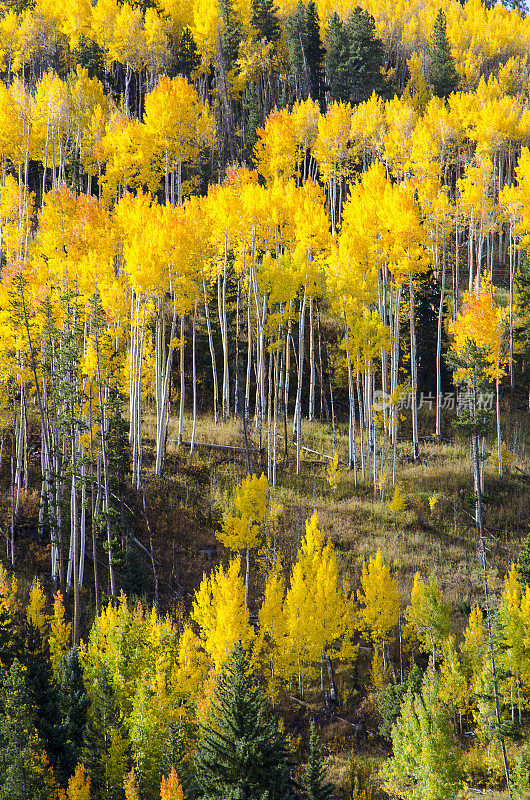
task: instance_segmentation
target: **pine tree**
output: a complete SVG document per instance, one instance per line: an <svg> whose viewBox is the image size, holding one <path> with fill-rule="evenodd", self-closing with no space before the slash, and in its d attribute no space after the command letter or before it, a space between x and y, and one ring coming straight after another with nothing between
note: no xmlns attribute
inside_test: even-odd
<svg viewBox="0 0 530 800"><path fill-rule="evenodd" d="M127 756L128 742L124 732L120 712L113 688L109 679L106 669L102 666L99 673L92 698L84 733L82 759L90 776L92 788L96 796L110 800L122 796L121 790L128 760Z"/></svg>
<svg viewBox="0 0 530 800"><path fill-rule="evenodd" d="M190 78L192 73L200 65L200 57L196 43L190 30L186 27L174 47L172 69L170 73L170 77L181 75Z"/></svg>
<svg viewBox="0 0 530 800"><path fill-rule="evenodd" d="M351 76L349 66L349 45L347 33L336 11L330 18L326 46L326 65L327 85L332 101L349 102L351 94Z"/></svg>
<svg viewBox="0 0 530 800"><path fill-rule="evenodd" d="M323 764L322 751L314 719L312 719L310 725L309 758L305 776L305 783L308 800L327 800L331 797L333 790L332 786L325 780L325 776Z"/></svg>
<svg viewBox="0 0 530 800"><path fill-rule="evenodd" d="M26 671L16 658L9 669L3 671L0 689L0 800L50 800L57 796L53 774L49 766L42 742L38 735L35 725L37 710L31 699L26 682Z"/></svg>
<svg viewBox="0 0 530 800"><path fill-rule="evenodd" d="M452 92L456 91L458 84L458 79L446 32L447 28L445 15L442 9L439 9L435 20L431 39L430 52L430 79L434 94L438 97L443 98L447 98Z"/></svg>
<svg viewBox="0 0 530 800"><path fill-rule="evenodd" d="M257 684L257 676L250 666L250 659L238 642L218 679L210 717L202 729L195 762L197 780L205 800L235 800L240 797L249 800L285 800L294 796L290 784L287 767L286 744L275 717L269 718L264 696Z"/></svg>
<svg viewBox="0 0 530 800"><path fill-rule="evenodd" d="M320 35L320 26L318 12L314 0L310 0L307 7L305 18L305 39L304 43L305 57L307 61L309 73L309 93L312 99L316 100L320 104L321 110L324 110L324 60L325 52Z"/></svg>
<svg viewBox="0 0 530 800"><path fill-rule="evenodd" d="M281 29L278 14L278 10L274 3L274 0L252 0L252 25L258 34L259 38L263 38L274 44L279 41L281 34Z"/></svg>
<svg viewBox="0 0 530 800"><path fill-rule="evenodd" d="M310 97L318 101L322 110L324 106L324 59L325 51L321 40L318 14L315 3L311 1L306 7L300 1L295 10L286 21L285 28L291 72L300 82L300 94L304 100Z"/></svg>
<svg viewBox="0 0 530 800"><path fill-rule="evenodd" d="M387 89L386 83L381 71L384 61L383 42L375 35L375 21L372 15L358 6L353 11L345 26L348 42L348 69L350 76L350 95L349 100L357 103L367 101L374 92L383 96Z"/></svg>
<svg viewBox="0 0 530 800"><path fill-rule="evenodd" d="M242 28L241 21L238 16L233 0L219 0L219 9L223 24L221 34L221 40L225 61L227 71L231 70L234 66L238 56L242 33Z"/></svg>
<svg viewBox="0 0 530 800"><path fill-rule="evenodd" d="M22 655L26 672L26 684L29 695L35 705L37 712L35 723L38 734L46 751L48 759L60 778L66 780L70 773L71 757L66 728L61 716L59 691L53 677L47 640L43 640L40 630L30 623L26 627L24 639L24 650Z"/></svg>
<svg viewBox="0 0 530 800"><path fill-rule="evenodd" d="M68 775L72 773L80 757L89 704L84 682L82 670L77 649L72 648L61 662L59 674L60 700L61 712L65 727L68 744L68 753L70 757L68 765Z"/></svg>

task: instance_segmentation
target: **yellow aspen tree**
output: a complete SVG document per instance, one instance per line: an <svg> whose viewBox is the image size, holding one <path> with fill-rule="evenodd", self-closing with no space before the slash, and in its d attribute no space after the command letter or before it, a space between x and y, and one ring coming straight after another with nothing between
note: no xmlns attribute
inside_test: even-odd
<svg viewBox="0 0 530 800"><path fill-rule="evenodd" d="M71 624L65 621L65 612L62 593L58 591L54 595L53 614L50 619L50 634L49 639L50 655L50 659L55 679L59 674L60 663L70 648L71 638Z"/></svg>
<svg viewBox="0 0 530 800"><path fill-rule="evenodd" d="M76 766L74 774L69 779L66 794L66 800L90 800L90 786L91 782L90 777L86 772L84 764L81 763Z"/></svg>
<svg viewBox="0 0 530 800"><path fill-rule="evenodd" d="M146 95L145 101L144 125L147 138L151 141L151 170L156 174L158 181L164 176L165 194L166 202L182 204L183 196L183 166L194 167L204 146L212 142L214 133L213 122L207 104L203 103L193 86L183 77L172 78L162 77L154 90Z"/></svg>
<svg viewBox="0 0 530 800"><path fill-rule="evenodd" d="M255 648L264 666L269 672L269 690L274 700L277 691L278 675L278 666L281 662L281 650L286 633L284 616L282 612L285 595L285 582L279 557L277 557L274 567L269 574L265 586L264 599L258 615L259 625L259 637Z"/></svg>
<svg viewBox="0 0 530 800"><path fill-rule="evenodd" d="M376 664L380 663L381 654L383 670L387 663L385 649L390 639L390 632L398 622L401 599L396 580L391 574L389 566L383 563L381 552L378 548L375 557L370 557L368 565L363 561L361 580L362 590L357 592L357 598L361 606L358 613L360 628L369 633L374 644L374 648L378 653ZM374 673L374 681L376 685L381 685L381 676Z"/></svg>
<svg viewBox="0 0 530 800"><path fill-rule="evenodd" d="M295 136L295 129L291 114L286 110L271 113L266 121L264 128L257 130L258 140L254 149L254 162L259 173L267 181L272 182L276 179L285 183L294 177L296 170L296 158L297 144Z"/></svg>
<svg viewBox="0 0 530 800"><path fill-rule="evenodd" d="M411 597L411 602L405 613L407 619L413 629L425 652L431 652L433 665L436 666L436 651L441 649L443 643L450 634L451 628L449 609L444 600L436 578L432 573L427 584L422 581L420 574L416 571Z"/></svg>
<svg viewBox="0 0 530 800"><path fill-rule="evenodd" d="M349 586L340 579L333 545L318 528L318 517L316 512L306 522L306 534L301 544L292 572L283 607L284 621L283 643L280 647L280 656L283 662L282 669L284 676L290 679L297 675L300 694L303 695L304 679L304 663L310 669L317 664L321 664L321 682L323 690L323 659L327 654L338 653L345 659L355 657L357 651L350 645L355 626L354 616L349 597Z"/></svg>
<svg viewBox="0 0 530 800"><path fill-rule="evenodd" d="M234 515L228 513L224 516L222 529L217 535L221 542L232 550L241 551L246 550L245 597L245 607L248 603L248 590L250 570L250 558L249 551L260 544L260 527L268 517L267 500L269 486L267 478L264 473L259 477L255 475L247 475L234 495L233 501L238 514Z"/></svg>
<svg viewBox="0 0 530 800"><path fill-rule="evenodd" d="M134 768L124 776L123 785L126 800L141 800L140 793L137 780L136 775Z"/></svg>
<svg viewBox="0 0 530 800"><path fill-rule="evenodd" d="M460 732L462 732L462 714L466 712L469 707L470 687L460 659L456 650L454 637L452 633L442 644L442 656L440 668L440 674L439 695L441 700L453 709L454 714L458 713L460 721Z"/></svg>
<svg viewBox="0 0 530 800"><path fill-rule="evenodd" d="M46 613L46 599L39 579L34 579L31 586L28 606L26 610L27 620L39 630L43 639L46 635L48 624L48 617Z"/></svg>
<svg viewBox="0 0 530 800"><path fill-rule="evenodd" d="M220 670L227 657L237 642L241 641L244 647L248 648L254 640L254 634L249 622L249 613L245 603L245 586L240 573L239 560L233 559L226 570L221 565L209 576L204 577L194 599L191 616L199 627L199 636L204 650L213 663L216 671Z"/></svg>
<svg viewBox="0 0 530 800"><path fill-rule="evenodd" d="M173 767L168 777L162 777L160 789L160 794L161 800L183 800L184 798L183 790L174 767Z"/></svg>
<svg viewBox="0 0 530 800"><path fill-rule="evenodd" d="M351 105L337 102L328 107L326 115L320 116L318 123L318 135L314 145L314 156L319 165L320 177L327 187L331 221L331 228L333 236L341 223L341 212L346 182L350 177L352 169L350 141L351 129Z"/></svg>

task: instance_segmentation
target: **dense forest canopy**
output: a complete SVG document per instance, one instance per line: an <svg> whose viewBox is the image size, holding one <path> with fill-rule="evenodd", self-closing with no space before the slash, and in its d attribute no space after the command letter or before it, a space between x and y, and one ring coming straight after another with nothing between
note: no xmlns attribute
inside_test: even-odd
<svg viewBox="0 0 530 800"><path fill-rule="evenodd" d="M491 787L516 800L530 793L530 531L528 408L530 401L530 20L522 3L347 2L272 0L66 0L0 1L0 533L4 543L0 576L0 800L127 800L392 798L449 800Z"/></svg>

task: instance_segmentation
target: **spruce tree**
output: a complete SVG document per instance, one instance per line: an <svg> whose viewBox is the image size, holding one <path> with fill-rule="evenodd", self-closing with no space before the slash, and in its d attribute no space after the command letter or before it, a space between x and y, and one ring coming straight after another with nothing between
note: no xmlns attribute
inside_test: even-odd
<svg viewBox="0 0 530 800"><path fill-rule="evenodd" d="M327 85L332 101L339 102L349 102L351 94L351 76L349 60L350 54L348 37L343 24L337 13L333 13L330 19L328 28L326 54L326 65Z"/></svg>
<svg viewBox="0 0 530 800"><path fill-rule="evenodd" d="M320 27L318 13L314 0L310 0L307 6L305 24L305 39L304 43L305 57L308 66L309 78L309 87L310 97L319 102L322 112L324 109L324 60L325 52L320 35Z"/></svg>
<svg viewBox="0 0 530 800"><path fill-rule="evenodd" d="M195 761L197 782L204 798L211 800L287 800L294 797L288 774L286 744L275 717L270 718L263 693L257 683L256 674L250 666L250 659L239 642L219 676L210 718L202 728Z"/></svg>
<svg viewBox="0 0 530 800"><path fill-rule="evenodd" d="M456 91L458 84L458 79L453 58L451 53L447 36L447 31L446 18L442 9L439 9L435 21L431 39L430 52L430 80L435 96L446 99L452 92Z"/></svg>
<svg viewBox="0 0 530 800"><path fill-rule="evenodd" d="M281 29L278 14L278 10L274 3L274 0L252 0L252 24L259 38L264 38L268 42L275 44L279 41L281 34Z"/></svg>
<svg viewBox="0 0 530 800"><path fill-rule="evenodd" d="M234 66L238 56L242 33L242 27L241 22L237 14L233 0L219 0L219 9L223 24L221 34L221 42L227 71L231 70Z"/></svg>
<svg viewBox="0 0 530 800"><path fill-rule="evenodd" d="M366 101L375 92L380 95L385 95L387 91L386 83L381 71L384 63L383 43L375 34L375 20L371 14L357 6L353 11L348 20L345 27L349 45L349 59L348 64L351 77L351 101L357 103Z"/></svg>
<svg viewBox="0 0 530 800"><path fill-rule="evenodd" d="M84 732L89 704L83 677L83 673L79 658L77 649L72 648L61 662L59 676L60 698L60 705L68 746L67 754L68 760L66 766L68 775L72 774L80 758Z"/></svg>
<svg viewBox="0 0 530 800"><path fill-rule="evenodd" d="M322 44L320 34L318 13L314 2L309 2L307 7L300 2L293 13L286 21L285 29L291 72L299 84L299 93L303 99L310 97L318 101L323 111L324 104L324 60L325 50Z"/></svg>
<svg viewBox="0 0 530 800"><path fill-rule="evenodd" d="M83 746L81 756L91 779L91 786L95 796L110 800L122 796L121 791L123 777L128 767L128 744L115 694L104 665L97 676L84 733Z"/></svg>
<svg viewBox="0 0 530 800"><path fill-rule="evenodd" d="M199 65L201 60L195 40L190 30L186 27L182 33L179 40L175 42L172 67L170 73L170 77L181 75L190 78L191 74Z"/></svg>
<svg viewBox="0 0 530 800"><path fill-rule="evenodd" d="M58 688L53 678L48 643L43 638L39 629L30 623L26 624L24 634L24 649L22 656L26 670L26 685L28 694L36 709L35 725L40 739L46 751L48 759L61 780L66 780L70 774L71 756L66 729L61 713Z"/></svg>
<svg viewBox="0 0 530 800"><path fill-rule="evenodd" d="M0 689L0 800L50 800L57 795L54 777L48 763L42 742L38 735L35 725L37 710L30 696L26 681L26 671L16 658L8 671L4 669L1 676Z"/></svg>
<svg viewBox="0 0 530 800"><path fill-rule="evenodd" d="M332 794L333 790L332 786L325 780L325 776L323 764L322 750L314 720L313 718L310 725L309 758L305 776L305 781L308 800L329 800Z"/></svg>

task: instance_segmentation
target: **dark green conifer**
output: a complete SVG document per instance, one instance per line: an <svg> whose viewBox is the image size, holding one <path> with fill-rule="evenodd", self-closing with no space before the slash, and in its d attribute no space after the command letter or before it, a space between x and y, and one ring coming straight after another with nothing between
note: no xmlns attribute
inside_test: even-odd
<svg viewBox="0 0 530 800"><path fill-rule="evenodd" d="M326 54L326 63L327 85L332 101L339 102L349 102L351 94L351 76L349 60L350 56L348 38L344 26L337 13L333 13L330 19L328 28Z"/></svg>
<svg viewBox="0 0 530 800"><path fill-rule="evenodd" d="M202 728L195 761L197 781L204 799L213 800L288 800L294 797L288 775L286 745L276 718L269 715L263 693L257 684L256 675L250 667L249 658L239 642L219 677L210 719Z"/></svg>
<svg viewBox="0 0 530 800"><path fill-rule="evenodd" d="M385 95L387 88L386 83L381 71L384 63L383 43L375 34L375 20L371 14L357 6L353 11L345 26L349 45L349 68L351 76L351 101L355 103L364 102L375 92L380 95Z"/></svg>
<svg viewBox="0 0 530 800"><path fill-rule="evenodd" d="M305 39L304 43L305 57L308 65L309 79L309 88L310 96L320 104L322 110L324 110L324 60L325 52L320 35L320 26L317 8L314 0L310 0L306 9Z"/></svg>
<svg viewBox="0 0 530 800"><path fill-rule="evenodd" d="M175 43L175 48L173 54L173 61L171 75L182 75L190 79L191 73L200 65L200 56L198 52L197 45L189 28L185 28L181 35L179 40Z"/></svg>
<svg viewBox="0 0 530 800"><path fill-rule="evenodd" d="M274 0L252 0L252 24L259 38L263 38L274 44L280 39L281 33L281 29L278 14L278 10L274 3Z"/></svg>
<svg viewBox="0 0 530 800"><path fill-rule="evenodd" d="M326 781L323 763L323 758L322 749L314 720L311 720L310 731L309 754L309 758L305 776L305 781L308 800L329 800L332 794L333 790L332 786Z"/></svg>
<svg viewBox="0 0 530 800"><path fill-rule="evenodd" d="M90 777L92 789L95 797L114 798L117 788L121 789L121 783L112 787L112 781L120 771L122 775L127 771L128 757L128 741L124 730L119 708L105 666L102 666L97 677L94 695L89 710L84 732L83 746L81 756Z"/></svg>
<svg viewBox="0 0 530 800"><path fill-rule="evenodd" d="M453 58L451 53L447 36L447 31L446 18L442 9L439 8L435 21L431 39L430 52L430 80L435 96L442 98L447 98L452 92L456 91L458 84L458 79Z"/></svg>
<svg viewBox="0 0 530 800"><path fill-rule="evenodd" d="M35 725L37 710L31 699L26 682L26 671L15 658L9 670L2 669L0 684L0 800L50 800L57 796L53 774L49 766L42 742L38 735Z"/></svg>
<svg viewBox="0 0 530 800"><path fill-rule="evenodd" d="M80 759L89 703L83 677L83 673L76 648L71 648L61 663L59 672L60 706L68 747L67 752L68 762L66 766L67 775L71 775L74 771L76 765Z"/></svg>

